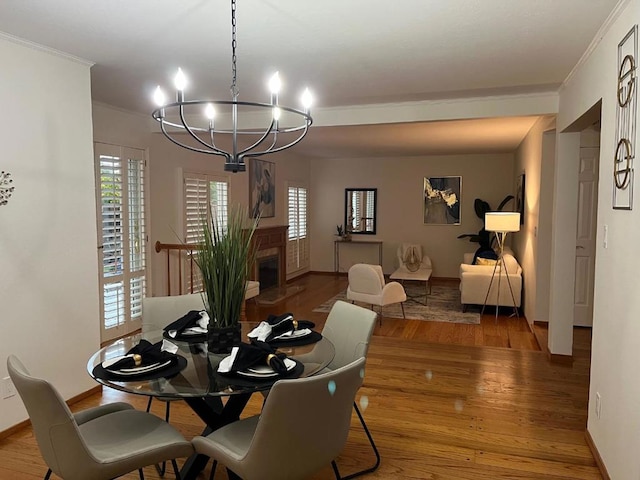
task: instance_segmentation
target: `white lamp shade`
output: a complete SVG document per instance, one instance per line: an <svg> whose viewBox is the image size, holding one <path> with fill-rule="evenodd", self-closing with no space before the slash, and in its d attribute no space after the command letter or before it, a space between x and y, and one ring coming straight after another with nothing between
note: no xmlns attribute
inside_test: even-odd
<svg viewBox="0 0 640 480"><path fill-rule="evenodd" d="M485 215L485 230L493 232L516 232L520 230L520 213L516 212L487 212Z"/></svg>

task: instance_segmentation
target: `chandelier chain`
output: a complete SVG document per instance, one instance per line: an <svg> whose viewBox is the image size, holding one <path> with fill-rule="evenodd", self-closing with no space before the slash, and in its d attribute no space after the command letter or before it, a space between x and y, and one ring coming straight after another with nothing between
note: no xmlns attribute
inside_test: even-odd
<svg viewBox="0 0 640 480"><path fill-rule="evenodd" d="M231 12L232 34L232 40L231 44L232 48L232 77L231 92L234 98L238 96L237 79L237 68L236 63L237 59L236 54L237 41L236 36L237 31L236 20L236 0L231 0Z"/></svg>

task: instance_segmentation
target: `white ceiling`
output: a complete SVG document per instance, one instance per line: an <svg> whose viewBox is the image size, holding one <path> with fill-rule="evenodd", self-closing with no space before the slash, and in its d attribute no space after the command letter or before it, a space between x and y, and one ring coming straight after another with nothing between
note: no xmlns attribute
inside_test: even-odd
<svg viewBox="0 0 640 480"><path fill-rule="evenodd" d="M556 91L580 58L619 0L420 0L237 0L238 80L241 100L269 101L265 84L271 73L279 69L284 84L280 102L297 105L299 93L308 84L319 108L361 104L402 102L487 95ZM148 114L152 109L150 94L158 83L170 89L175 70L181 66L190 80L189 98L228 98L231 79L230 0L1 0L0 5L0 31L95 62L92 71L92 93L94 100L125 109ZM454 148L501 151L516 147L535 119L526 116L509 126L491 118L483 136L477 136L478 121L472 121L368 127L319 127L295 148L319 156L331 156L337 151L349 156L391 152L409 154L452 152L446 139L452 136Z"/></svg>

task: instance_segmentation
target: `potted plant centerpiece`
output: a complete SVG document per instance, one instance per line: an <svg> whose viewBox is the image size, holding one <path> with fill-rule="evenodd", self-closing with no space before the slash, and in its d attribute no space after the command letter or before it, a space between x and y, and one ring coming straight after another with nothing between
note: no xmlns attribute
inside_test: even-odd
<svg viewBox="0 0 640 480"><path fill-rule="evenodd" d="M239 206L230 211L226 228L220 225L211 214L212 220L204 220L203 225L203 241L195 256L195 261L200 270L203 284L203 298L205 307L210 319L207 336L208 350L216 353L228 353L233 345L238 345L241 341L240 315L245 295L247 281L256 258L256 250L251 241L258 223L258 218L247 221L248 215L246 209Z"/></svg>

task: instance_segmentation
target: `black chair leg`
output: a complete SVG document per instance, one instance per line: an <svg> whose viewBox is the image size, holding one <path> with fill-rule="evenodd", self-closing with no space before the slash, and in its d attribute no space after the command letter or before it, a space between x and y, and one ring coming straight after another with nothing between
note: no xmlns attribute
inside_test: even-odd
<svg viewBox="0 0 640 480"><path fill-rule="evenodd" d="M152 402L153 398L154 397L150 396L148 402L146 410L147 413L148 411L149 413L150 409Z"/></svg>
<svg viewBox="0 0 640 480"><path fill-rule="evenodd" d="M403 317L404 318L406 318L405 315L404 307L403 302L401 302L401 306Z"/></svg>
<svg viewBox="0 0 640 480"><path fill-rule="evenodd" d="M181 477L176 460L174 459L171 460L171 461L176 479L177 480L181 480L182 477Z"/></svg>
<svg viewBox="0 0 640 480"><path fill-rule="evenodd" d="M211 472L209 478L209 480L213 480L214 478L217 465L217 460L214 460L212 464Z"/></svg>
<svg viewBox="0 0 640 480"><path fill-rule="evenodd" d="M49 480L52 473L52 470L50 469L48 469L45 475L43 480Z"/></svg>
<svg viewBox="0 0 640 480"><path fill-rule="evenodd" d="M337 465L335 461L332 461L331 464L332 465L336 480L343 480L341 476L340 475Z"/></svg>
<svg viewBox="0 0 640 480"><path fill-rule="evenodd" d="M340 478L343 480L348 480L375 471L379 467L381 458L372 436L370 432L358 407L356 402L354 402L354 408L372 448L374 452L376 459L375 464L371 467ZM334 467L334 473L337 467L338 466Z"/></svg>
<svg viewBox="0 0 640 480"><path fill-rule="evenodd" d="M140 469L138 470L139 474L140 480L144 480L144 474L142 469Z"/></svg>

